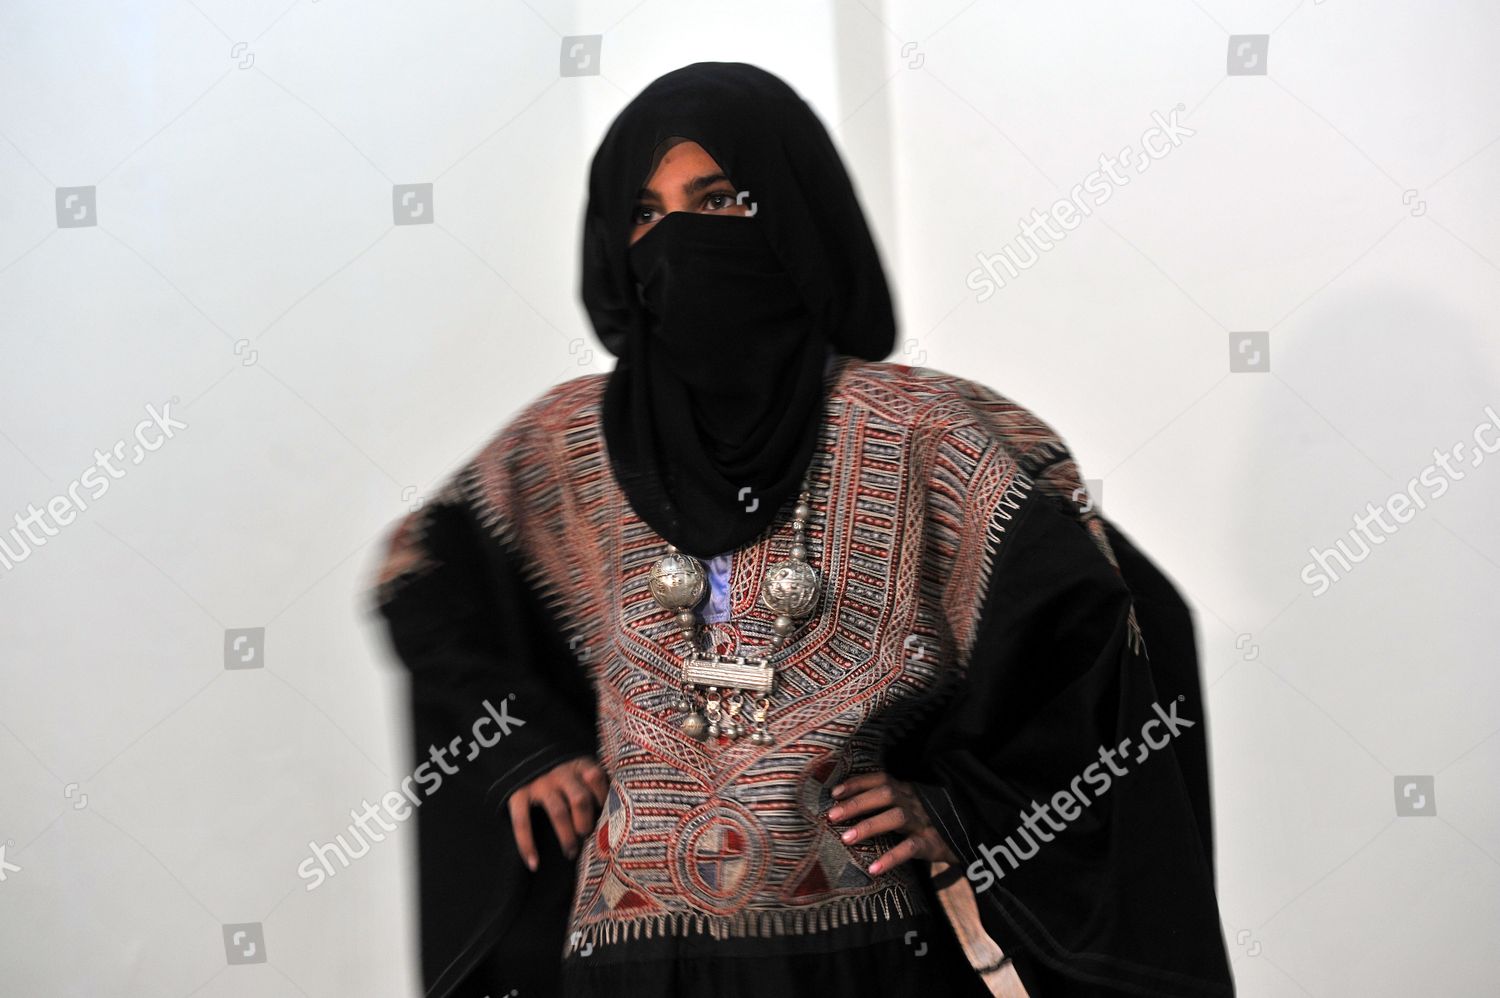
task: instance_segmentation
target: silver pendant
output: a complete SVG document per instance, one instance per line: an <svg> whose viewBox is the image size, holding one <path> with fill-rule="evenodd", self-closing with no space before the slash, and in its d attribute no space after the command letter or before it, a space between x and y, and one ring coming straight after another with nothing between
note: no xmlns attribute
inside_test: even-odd
<svg viewBox="0 0 1500 998"><path fill-rule="evenodd" d="M708 654L698 654L684 658L681 667L681 678L684 683L699 686L729 688L765 694L771 691L774 680L774 670L766 658L731 657Z"/></svg>

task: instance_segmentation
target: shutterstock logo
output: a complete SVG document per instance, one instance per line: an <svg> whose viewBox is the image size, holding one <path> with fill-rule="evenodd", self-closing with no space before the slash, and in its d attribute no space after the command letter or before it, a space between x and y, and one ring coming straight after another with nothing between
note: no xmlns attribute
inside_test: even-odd
<svg viewBox="0 0 1500 998"><path fill-rule="evenodd" d="M1309 547L1310 560L1303 566L1299 578L1312 589L1314 598L1322 595L1371 555L1374 549L1428 506L1428 502L1441 498L1456 483L1467 476L1462 466L1466 449L1469 455L1466 463L1471 468L1479 467L1487 455L1500 451L1500 416L1491 405L1482 409L1488 418L1471 430L1472 448L1463 440L1456 441L1446 449L1433 448L1433 462L1408 479L1406 488L1392 492L1380 505L1366 503L1364 514L1351 514L1353 527L1345 533L1350 543L1339 537L1330 548ZM1379 534L1371 528L1378 524ZM1386 522L1387 513L1393 522Z"/></svg>
<svg viewBox="0 0 1500 998"><path fill-rule="evenodd" d="M1155 715L1141 726L1139 743L1125 737L1117 746L1098 748L1098 761L1091 763L1064 788L1042 803L1032 799L1030 810L1022 810L1021 825L997 845L981 844L977 849L982 857L969 865L966 873L977 894L989 889L1009 871L999 861L1004 860L1010 871L1017 869L1021 863L1037 855L1042 845L1051 842L1094 801L1110 790L1114 780L1128 775L1130 762L1139 766L1155 751L1164 748L1183 730L1195 727L1196 723L1177 715L1178 701L1172 701L1166 709L1153 702L1152 709ZM1133 743L1137 748L1132 760L1130 750Z"/></svg>
<svg viewBox="0 0 1500 998"><path fill-rule="evenodd" d="M379 807L364 799L360 810L350 809L352 822L347 829L349 840L339 833L334 841L325 843L309 842L310 855L296 868L300 878L307 882L306 891L313 891L341 869L352 865L352 861L369 854L372 844L386 840L382 832L394 832L398 826L387 822L381 812L398 822L404 822L423 801L442 786L444 774L451 776L459 772L459 763L474 760L484 748L492 747L513 730L527 724L524 720L509 713L509 706L516 694L509 694L496 708L487 698L481 702L485 712L471 725L466 755L459 756L465 741L461 733L444 746L429 746L429 761L422 763L403 779L400 788L387 791L380 799ZM488 736L480 732L487 727L494 731ZM379 826L380 832L371 827L372 823Z"/></svg>
<svg viewBox="0 0 1500 998"><path fill-rule="evenodd" d="M1110 200L1118 189L1130 184L1132 163L1135 174L1143 173L1155 162L1181 146L1186 137L1194 136L1195 131L1178 122L1178 115L1185 107L1180 103L1165 114L1152 112L1153 126L1144 131L1139 138L1140 153L1127 145L1114 154L1104 153L1099 156L1099 167L1070 189L1068 196L1056 199L1046 211L1034 208L1028 217L1021 219L1019 230L1011 242L995 254L975 253L979 265L968 272L965 286L978 293L976 300L981 303L991 298L997 289L1038 263L1042 254L1052 249L1098 207Z"/></svg>
<svg viewBox="0 0 1500 998"><path fill-rule="evenodd" d="M0 564L9 572L61 532L61 528L75 521L79 512L86 510L108 491L113 480L124 478L130 466L141 464L147 455L160 449L176 430L186 429L189 424L173 418L170 412L174 399L163 404L159 411L153 403L145 406L148 417L137 423L133 431L134 444L126 439L118 440L109 451L94 449L94 464L75 477L63 494L56 495L47 500L43 509L29 502L26 512L13 514L15 526L0 536ZM90 489L89 496L80 495L80 489Z"/></svg>

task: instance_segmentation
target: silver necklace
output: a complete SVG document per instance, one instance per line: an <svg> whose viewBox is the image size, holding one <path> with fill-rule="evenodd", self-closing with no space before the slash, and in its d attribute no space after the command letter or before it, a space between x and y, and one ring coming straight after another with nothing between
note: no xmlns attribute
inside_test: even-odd
<svg viewBox="0 0 1500 998"><path fill-rule="evenodd" d="M765 656L727 655L699 649L698 622L694 610L708 591L708 575L701 561L668 543L665 552L650 568L649 589L659 605L674 612L688 650L681 660L678 708L687 712L681 722L682 732L697 740L723 735L734 741L749 731L752 744L771 745L768 719L777 668L769 659L780 651L819 601L820 574L806 561L805 529L811 514L809 482L804 475L792 523L794 537L788 559L768 566L761 581L761 598L765 606L777 614Z"/></svg>

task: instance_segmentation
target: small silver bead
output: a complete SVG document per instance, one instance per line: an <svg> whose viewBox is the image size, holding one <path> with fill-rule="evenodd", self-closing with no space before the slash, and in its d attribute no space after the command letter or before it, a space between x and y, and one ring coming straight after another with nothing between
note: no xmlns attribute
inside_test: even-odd
<svg viewBox="0 0 1500 998"><path fill-rule="evenodd" d="M778 636L784 638L795 630L796 624L790 616L785 614L779 614L776 618L774 625L775 630Z"/></svg>

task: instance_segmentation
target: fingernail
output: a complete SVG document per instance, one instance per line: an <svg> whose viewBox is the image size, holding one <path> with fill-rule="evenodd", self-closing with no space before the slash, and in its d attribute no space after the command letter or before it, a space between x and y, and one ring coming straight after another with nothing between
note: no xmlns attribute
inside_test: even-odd
<svg viewBox="0 0 1500 998"><path fill-rule="evenodd" d="M851 828L843 833L841 836L842 841L846 843L853 841L857 835L857 830Z"/></svg>
<svg viewBox="0 0 1500 998"><path fill-rule="evenodd" d="M841 795L844 789L844 784L838 784L832 788L831 793L832 796L837 797Z"/></svg>
<svg viewBox="0 0 1500 998"><path fill-rule="evenodd" d="M537 871L538 863L536 857L526 857L526 863L529 869L533 872Z"/></svg>
<svg viewBox="0 0 1500 998"><path fill-rule="evenodd" d="M837 807L834 807L827 812L827 817L831 820L836 820L841 816L842 812L841 808Z"/></svg>
<svg viewBox="0 0 1500 998"><path fill-rule="evenodd" d="M881 868L880 862L876 861L868 868L868 872L873 875L879 873Z"/></svg>

